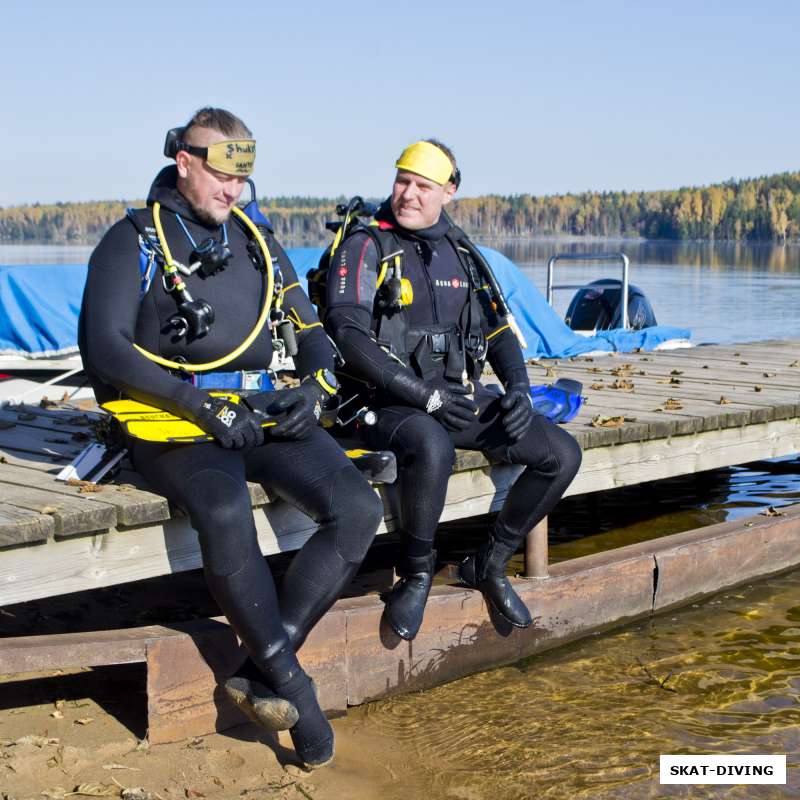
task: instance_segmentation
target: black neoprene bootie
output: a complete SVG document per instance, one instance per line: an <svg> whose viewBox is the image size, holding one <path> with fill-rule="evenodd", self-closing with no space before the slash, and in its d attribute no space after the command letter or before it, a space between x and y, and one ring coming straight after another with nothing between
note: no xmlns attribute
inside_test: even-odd
<svg viewBox="0 0 800 800"><path fill-rule="evenodd" d="M526 628L532 624L532 619L526 606L517 594L505 574L506 566L516 550L491 536L475 553L467 557L459 567L459 577L467 586L479 590L493 610L515 627Z"/></svg>
<svg viewBox="0 0 800 800"><path fill-rule="evenodd" d="M298 722L289 730L298 757L308 769L313 769L327 764L334 758L334 736L333 731L319 704L315 685L301 669L289 682L277 686L276 690L280 696L287 698L298 711Z"/></svg>
<svg viewBox="0 0 800 800"><path fill-rule="evenodd" d="M417 634L422 623L425 607L432 583L437 552L431 551L429 555L418 557L406 556L397 571L401 578L393 587L385 603L384 614L385 620L398 636L407 641L413 640Z"/></svg>

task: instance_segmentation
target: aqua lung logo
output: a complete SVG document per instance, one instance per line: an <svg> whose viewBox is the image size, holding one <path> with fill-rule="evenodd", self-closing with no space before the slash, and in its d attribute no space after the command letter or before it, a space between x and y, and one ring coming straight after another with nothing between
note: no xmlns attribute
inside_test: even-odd
<svg viewBox="0 0 800 800"><path fill-rule="evenodd" d="M339 266L337 271L339 277L337 290L339 295L342 295L346 292L348 269L346 261L346 254L341 251L339 262Z"/></svg>
<svg viewBox="0 0 800 800"><path fill-rule="evenodd" d="M437 279L434 282L436 287L457 289L461 288L463 289L468 288L468 281L455 277L449 280Z"/></svg>

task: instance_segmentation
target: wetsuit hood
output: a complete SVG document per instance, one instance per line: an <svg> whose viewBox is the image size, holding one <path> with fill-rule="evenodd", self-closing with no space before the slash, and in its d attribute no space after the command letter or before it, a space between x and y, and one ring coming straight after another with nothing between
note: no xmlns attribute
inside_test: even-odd
<svg viewBox="0 0 800 800"><path fill-rule="evenodd" d="M401 230L406 235L411 238L420 240L430 245L434 245L442 239L452 227L452 223L444 212L441 213L438 221L428 228L412 231L405 228L398 223L391 208L390 198L387 198L381 205L375 215L376 221L388 223L394 228Z"/></svg>
<svg viewBox="0 0 800 800"><path fill-rule="evenodd" d="M147 199L147 206L151 206L158 201L163 207L178 213L184 218L210 229L217 227L210 226L207 221L200 219L185 196L177 189L177 168L175 164L164 167L157 175L150 188Z"/></svg>

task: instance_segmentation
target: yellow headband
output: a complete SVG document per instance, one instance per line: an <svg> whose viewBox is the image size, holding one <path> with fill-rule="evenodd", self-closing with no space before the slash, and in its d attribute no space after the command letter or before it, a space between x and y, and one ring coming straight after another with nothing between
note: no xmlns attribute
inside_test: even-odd
<svg viewBox="0 0 800 800"><path fill-rule="evenodd" d="M208 146L205 158L210 167L228 175L241 176L248 176L253 173L256 153L256 142L252 139L244 139L240 140L224 140Z"/></svg>
<svg viewBox="0 0 800 800"><path fill-rule="evenodd" d="M405 148L395 165L397 169L413 172L440 185L445 185L450 181L453 174L453 166L446 154L437 146L425 141L419 141Z"/></svg>

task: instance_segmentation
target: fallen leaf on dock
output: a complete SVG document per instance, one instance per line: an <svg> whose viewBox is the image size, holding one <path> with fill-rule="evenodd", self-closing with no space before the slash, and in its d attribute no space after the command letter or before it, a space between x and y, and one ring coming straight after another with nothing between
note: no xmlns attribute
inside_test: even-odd
<svg viewBox="0 0 800 800"><path fill-rule="evenodd" d="M549 367L546 367L545 376L546 377L553 377L557 378L558 376L556 372L553 368Z"/></svg>
<svg viewBox="0 0 800 800"><path fill-rule="evenodd" d="M788 366L793 367L800 367L800 360L795 360Z"/></svg>
<svg viewBox="0 0 800 800"><path fill-rule="evenodd" d="M85 726L90 724L94 722L94 718L88 717L82 717L84 718L79 718L74 721L77 725Z"/></svg>
<svg viewBox="0 0 800 800"><path fill-rule="evenodd" d="M40 791L41 796L50 800L64 800L67 795L67 790L62 787L59 786Z"/></svg>
<svg viewBox="0 0 800 800"><path fill-rule="evenodd" d="M664 404L664 410L679 410L683 408L681 401L673 398L668 398Z"/></svg>
<svg viewBox="0 0 800 800"><path fill-rule="evenodd" d="M756 392L760 392L763 390L763 386L761 385L755 385L754 387L754 391Z"/></svg>
<svg viewBox="0 0 800 800"><path fill-rule="evenodd" d="M601 415L593 417L590 424L594 427L617 428L623 425L625 421L634 421L622 416L609 417Z"/></svg>
<svg viewBox="0 0 800 800"><path fill-rule="evenodd" d="M630 392L634 392L634 384L632 381L625 379L619 379L614 381L610 387L612 389Z"/></svg>
<svg viewBox="0 0 800 800"><path fill-rule="evenodd" d="M749 362L745 361L740 361L739 364L742 365L749 365Z"/></svg>
<svg viewBox="0 0 800 800"><path fill-rule="evenodd" d="M623 377L629 375L634 369L634 365L629 363L624 363L610 371L611 375L619 376Z"/></svg>
<svg viewBox="0 0 800 800"><path fill-rule="evenodd" d="M682 380L678 378L672 377L668 379L661 379L656 382L660 384L678 385L682 385Z"/></svg>
<svg viewBox="0 0 800 800"><path fill-rule="evenodd" d="M675 369L670 372L670 375L675 375L675 376L684 374L683 373L683 371Z"/></svg>
<svg viewBox="0 0 800 800"><path fill-rule="evenodd" d="M63 719L64 715L62 711L58 709L57 709L50 713L50 716L56 719Z"/></svg>
<svg viewBox="0 0 800 800"><path fill-rule="evenodd" d="M785 512L780 511L772 506L768 506L765 510L761 512L761 516L762 515L769 517L773 517L784 516Z"/></svg>
<svg viewBox="0 0 800 800"><path fill-rule="evenodd" d="M731 401L726 398L725 396L721 396L718 402L719 405L730 404Z"/></svg>
<svg viewBox="0 0 800 800"><path fill-rule="evenodd" d="M103 492L104 487L89 481L73 478L67 480L67 485L79 488L79 493L86 493Z"/></svg>
<svg viewBox="0 0 800 800"><path fill-rule="evenodd" d="M770 378L775 377L777 373L771 372L764 372L762 374L764 378Z"/></svg>
<svg viewBox="0 0 800 800"><path fill-rule="evenodd" d="M595 373L601 373L604 371L600 368L596 367L588 368L588 372Z"/></svg>
<svg viewBox="0 0 800 800"><path fill-rule="evenodd" d="M44 506L40 511L41 514L50 515L54 514L58 512L58 506Z"/></svg>
<svg viewBox="0 0 800 800"><path fill-rule="evenodd" d="M136 767L127 766L122 764L116 763L110 763L102 766L103 769L108 770L121 770L140 771L140 769Z"/></svg>
<svg viewBox="0 0 800 800"><path fill-rule="evenodd" d="M595 382L590 385L590 388L596 390L601 390L605 388L602 382Z"/></svg>
<svg viewBox="0 0 800 800"><path fill-rule="evenodd" d="M709 365L702 365L701 369L709 369Z"/></svg>

